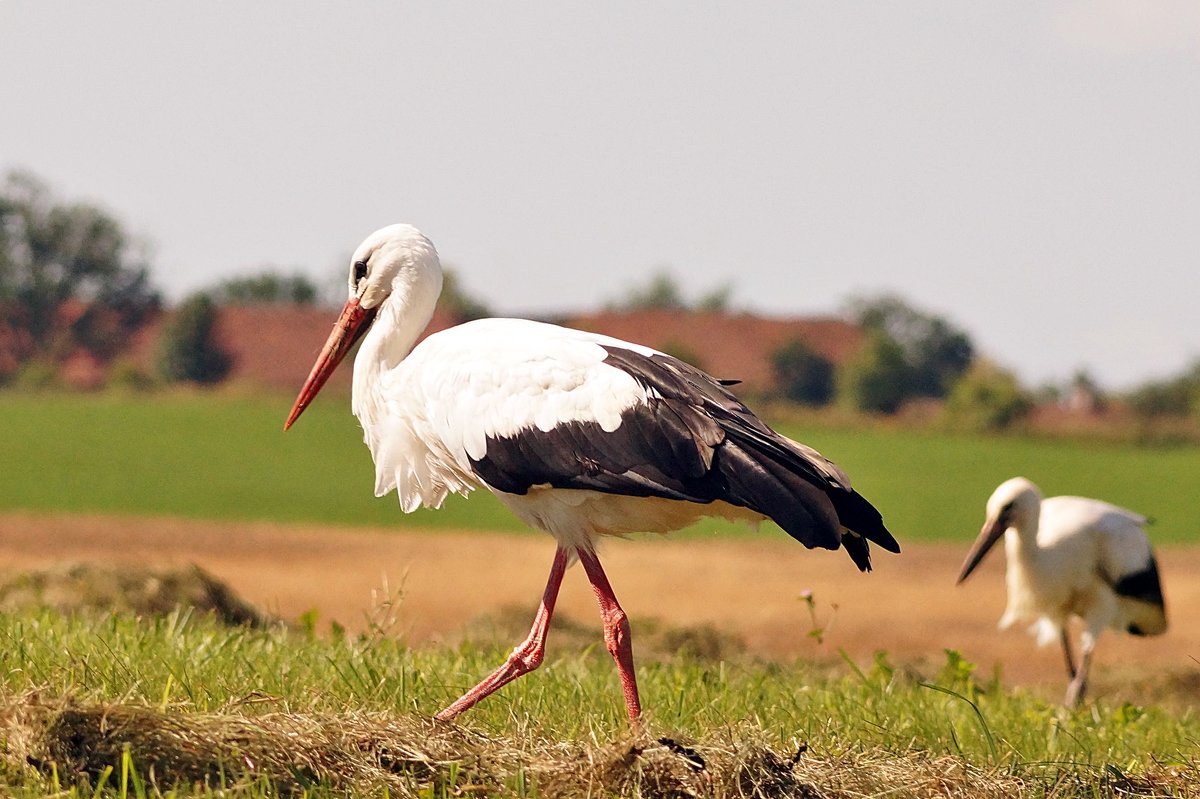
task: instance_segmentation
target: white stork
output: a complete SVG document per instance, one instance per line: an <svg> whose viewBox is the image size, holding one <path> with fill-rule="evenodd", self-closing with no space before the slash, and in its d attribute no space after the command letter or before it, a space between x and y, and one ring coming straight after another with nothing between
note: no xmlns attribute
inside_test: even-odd
<svg viewBox="0 0 1200 799"><path fill-rule="evenodd" d="M1003 482L987 500L985 525L966 557L957 581L962 584L1002 535L1005 539L1006 560L1007 607L998 625L1003 630L1018 622L1030 622L1041 646L1060 639L1070 680L1064 701L1071 706L1078 705L1085 692L1092 655L1098 636L1107 627L1141 636L1162 634L1168 627L1157 565L1144 528L1148 519L1133 512L1099 500L1073 496L1043 498L1037 486L1021 476ZM1067 622L1074 616L1082 620L1081 655L1077 665L1072 654Z"/></svg>
<svg viewBox="0 0 1200 799"><path fill-rule="evenodd" d="M900 550L875 508L852 489L842 470L815 451L773 432L712 376L658 351L608 337L521 319L476 320L432 335L413 348L432 316L442 285L442 268L432 243L414 227L396 224L372 233L352 255L348 299L284 426L290 428L356 341L363 339L353 369L352 409L360 421L376 467L376 496L396 490L403 511L440 506L450 492L465 494L481 486L491 491L522 520L553 535L558 544L549 579L530 633L501 667L436 716L448 720L541 663L554 605L566 568L579 559L600 603L606 645L618 665L629 718L636 724L641 712L635 679L629 625L595 553L600 536L679 529L709 514L755 522L769 517L807 547L845 548L860 570L870 570L869 540L895 553Z"/></svg>

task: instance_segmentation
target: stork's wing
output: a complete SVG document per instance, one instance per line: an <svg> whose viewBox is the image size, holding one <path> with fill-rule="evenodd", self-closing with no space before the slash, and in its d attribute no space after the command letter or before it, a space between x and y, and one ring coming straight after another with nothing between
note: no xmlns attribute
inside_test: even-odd
<svg viewBox="0 0 1200 799"><path fill-rule="evenodd" d="M860 569L870 568L867 538L892 551L900 551L876 510L851 488L843 472L816 451L776 434L716 380L697 369L661 353L647 354L611 344L602 345L607 354L600 368L618 369L632 377L646 390L622 410L616 427L578 418L545 428L527 427L488 439L484 457L470 459L473 470L484 482L498 490L519 495L541 485L706 503L720 500L765 514L806 546L834 549L843 544ZM843 528L854 534L843 537Z"/></svg>
<svg viewBox="0 0 1200 799"><path fill-rule="evenodd" d="M1095 526L1099 551L1099 566L1102 576L1119 596L1140 601L1161 607L1164 603L1157 565L1149 539L1144 529L1147 520L1142 516L1116 506L1110 506L1102 513Z"/></svg>

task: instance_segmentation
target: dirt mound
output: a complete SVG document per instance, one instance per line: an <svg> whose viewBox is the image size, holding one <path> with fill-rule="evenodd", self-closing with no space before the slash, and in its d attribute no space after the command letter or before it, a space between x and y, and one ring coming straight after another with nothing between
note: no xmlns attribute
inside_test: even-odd
<svg viewBox="0 0 1200 799"><path fill-rule="evenodd" d="M47 608L62 612L128 613L138 615L164 615L178 608L186 608L212 615L223 623L233 626L263 627L272 624L274 620L238 596L229 586L197 566L158 570L128 565L102 565L86 563L68 563L44 569L0 574L0 611L10 613L30 608Z"/></svg>

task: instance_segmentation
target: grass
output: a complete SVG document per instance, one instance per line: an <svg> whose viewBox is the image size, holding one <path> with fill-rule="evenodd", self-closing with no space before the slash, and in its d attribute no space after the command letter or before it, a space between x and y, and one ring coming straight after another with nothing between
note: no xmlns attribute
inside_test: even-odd
<svg viewBox="0 0 1200 799"><path fill-rule="evenodd" d="M442 511L423 511L402 518L393 495L378 500L372 496L373 468L356 423L342 398L322 397L289 434L281 433L282 419L290 406L288 398L198 394L135 396L54 394L26 395L0 392L0 448L9 467L0 486L0 509L183 516L195 518L370 525L438 526L515 531L525 529L498 501L480 491L467 500L453 496ZM781 431L818 448L851 474L857 487L880 508L900 540L969 540L980 528L986 496L1004 479L1021 473L1039 483L1046 493L1076 493L1102 497L1156 518L1152 536L1159 544L1196 541L1189 487L1200 484L1200 447L1145 448L1131 444L1004 437L980 437L873 428L859 430L784 426ZM742 528L709 521L699 529L729 533Z"/></svg>
<svg viewBox="0 0 1200 799"><path fill-rule="evenodd" d="M951 652L943 666L927 675L894 666L883 657L833 670L796 664L766 664L742 657L719 661L670 656L638 665L649 722L642 736L629 732L612 663L604 651L590 648L553 653L539 672L517 681L463 716L461 725L434 725L427 718L504 658L504 649L484 642L453 649L414 649L387 635L384 623L367 636L322 638L283 630L230 629L179 610L162 617L75 616L30 612L0 618L0 788L12 796L89 796L102 778L119 797L177 788L179 796L210 795L218 782L244 796L273 796L301 789L307 796L464 796L684 795L699 787L702 795L815 796L1013 796L1200 795L1195 757L1200 720L1193 712L1103 702L1072 712L976 679L971 666Z"/></svg>

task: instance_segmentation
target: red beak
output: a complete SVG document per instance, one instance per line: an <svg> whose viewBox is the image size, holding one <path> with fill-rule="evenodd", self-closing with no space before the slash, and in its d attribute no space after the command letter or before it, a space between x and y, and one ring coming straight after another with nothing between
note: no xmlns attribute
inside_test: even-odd
<svg viewBox="0 0 1200 799"><path fill-rule="evenodd" d="M284 425L284 430L289 429L311 402L345 356L365 333L375 317L377 309L365 309L360 306L358 298L354 298L347 302L298 396Z"/></svg>
<svg viewBox="0 0 1200 799"><path fill-rule="evenodd" d="M1008 522L1003 513L997 518L988 520L984 525L978 537L967 554L956 582L956 584L960 584L970 575L992 548L1003 536L1008 526Z"/></svg>

